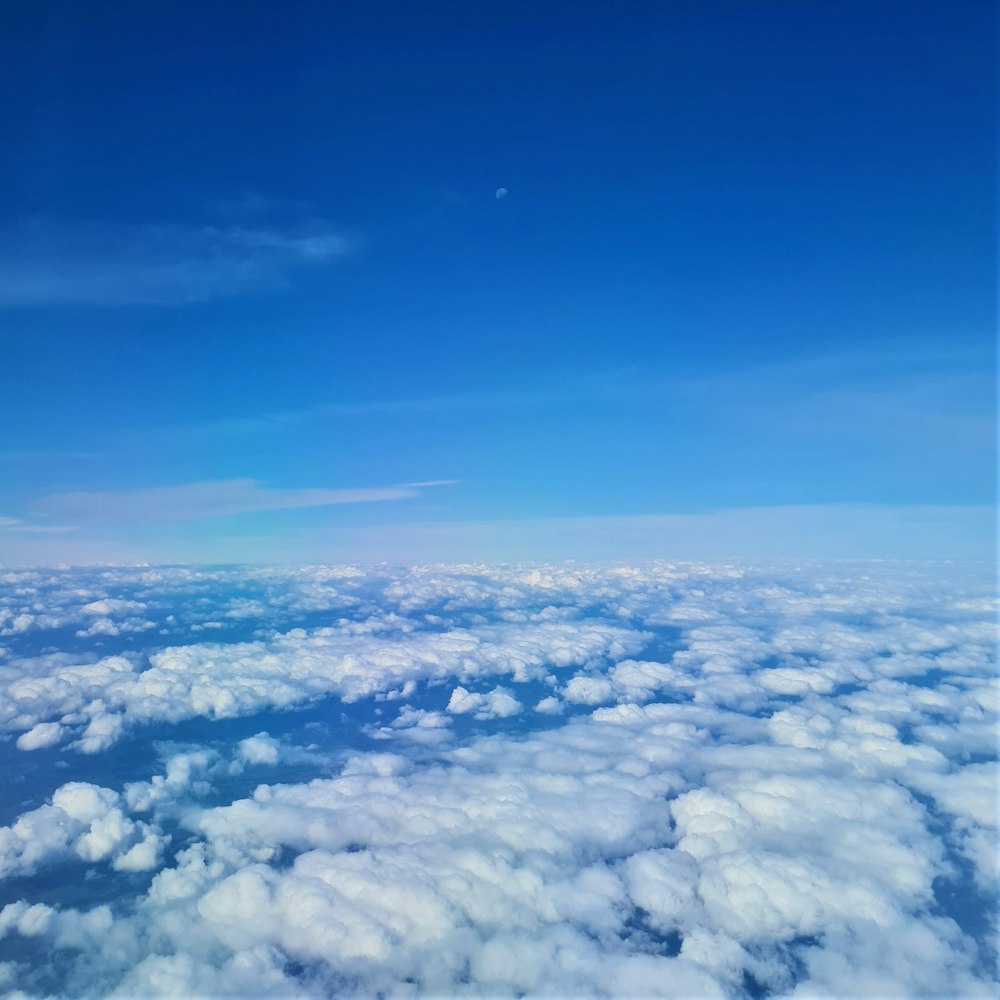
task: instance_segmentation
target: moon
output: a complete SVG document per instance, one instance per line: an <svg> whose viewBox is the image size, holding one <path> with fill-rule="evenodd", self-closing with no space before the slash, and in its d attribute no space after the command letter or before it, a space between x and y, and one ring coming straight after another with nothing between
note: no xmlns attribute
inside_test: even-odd
<svg viewBox="0 0 1000 1000"><path fill-rule="evenodd" d="M503 187L499 187L495 193L496 200L501 200L507 196L509 192L507 188Z"/></svg>

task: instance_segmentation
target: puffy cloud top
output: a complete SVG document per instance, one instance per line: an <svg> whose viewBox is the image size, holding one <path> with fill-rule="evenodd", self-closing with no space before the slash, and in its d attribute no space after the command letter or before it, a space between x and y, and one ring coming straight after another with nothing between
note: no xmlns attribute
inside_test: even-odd
<svg viewBox="0 0 1000 1000"><path fill-rule="evenodd" d="M9 756L40 780L21 783L8 826L0 828L0 932L20 957L0 965L0 986L16 996L745 996L993 996L996 990L997 685L991 579L969 567L880 565L767 569L657 564L639 567L491 566L197 571L151 567L100 571L28 571L3 575L0 714ZM46 649L68 627L76 632L72 650ZM117 634L87 629L102 620L129 626ZM39 765L48 758L62 761L58 783ZM58 948L58 968L30 958ZM213 642L194 641L209 624Z"/></svg>

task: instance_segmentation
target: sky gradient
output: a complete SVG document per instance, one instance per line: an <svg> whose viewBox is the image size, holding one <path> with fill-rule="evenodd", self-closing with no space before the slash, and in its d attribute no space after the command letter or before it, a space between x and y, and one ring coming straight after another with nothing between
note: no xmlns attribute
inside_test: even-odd
<svg viewBox="0 0 1000 1000"><path fill-rule="evenodd" d="M5 100L0 124L0 562L291 560L743 555L992 556L995 485L995 15L991 4L575 4L529 11L461 5L303 4L144 5L39 3L9 15L0 54Z"/></svg>

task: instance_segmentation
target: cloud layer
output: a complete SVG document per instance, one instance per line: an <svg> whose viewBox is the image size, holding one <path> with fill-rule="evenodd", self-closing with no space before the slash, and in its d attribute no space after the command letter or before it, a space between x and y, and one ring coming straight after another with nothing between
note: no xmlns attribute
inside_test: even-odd
<svg viewBox="0 0 1000 1000"><path fill-rule="evenodd" d="M371 571L348 567L229 571L156 568L8 573L3 580L3 723L25 765L55 753L67 764L57 784L40 783L0 832L0 886L10 885L0 923L7 958L0 980L28 995L538 996L992 996L996 983L996 720L994 599L988 569L910 564L767 569L660 563L641 566L431 566ZM182 726L187 744L157 744L160 763L135 780L115 779L149 727ZM46 870L115 887L102 897L41 891ZM41 650L57 635L76 635L82 652ZM31 959L35 942L65 957L57 969ZM73 776L85 764L105 768L100 783Z"/></svg>

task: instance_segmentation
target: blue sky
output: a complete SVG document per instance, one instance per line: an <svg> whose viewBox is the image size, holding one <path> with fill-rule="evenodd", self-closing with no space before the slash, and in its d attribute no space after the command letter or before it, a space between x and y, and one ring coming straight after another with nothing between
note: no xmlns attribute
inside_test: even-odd
<svg viewBox="0 0 1000 1000"><path fill-rule="evenodd" d="M603 554L698 554L692 524L722 552L919 554L990 555L995 477L995 23L991 4L573 4L524 9L452 4L166 4L35 4L9 17L0 60L5 100L0 124L0 560L383 558ZM888 517L901 541L883 552Z"/></svg>

